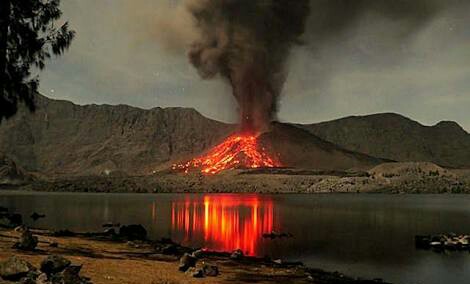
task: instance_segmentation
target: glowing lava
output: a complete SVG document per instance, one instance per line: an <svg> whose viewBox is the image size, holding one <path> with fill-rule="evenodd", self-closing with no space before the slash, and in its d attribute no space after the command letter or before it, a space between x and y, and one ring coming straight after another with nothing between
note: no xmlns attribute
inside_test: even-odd
<svg viewBox="0 0 470 284"><path fill-rule="evenodd" d="M229 137L222 143L213 148L206 154L200 157L195 158L185 163L172 165L173 170L178 170L187 173L192 169L200 169L203 174L216 174L224 170L238 168L267 168L280 167L281 165L278 160L270 156L264 147L260 147L258 141L258 136L254 135L244 135L238 134Z"/></svg>

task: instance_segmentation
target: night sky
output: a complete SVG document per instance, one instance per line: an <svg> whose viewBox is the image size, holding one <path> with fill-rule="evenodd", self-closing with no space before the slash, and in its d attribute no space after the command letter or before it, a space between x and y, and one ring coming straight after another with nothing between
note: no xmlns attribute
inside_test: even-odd
<svg viewBox="0 0 470 284"><path fill-rule="evenodd" d="M360 115L383 112L396 112L431 126L441 120L454 120L470 131L470 14L470 1L448 0L400 0L402 7L372 4L372 0L357 0L360 4L347 8L328 6L324 0L314 1L311 16L303 44L293 49L289 61L289 75L282 95L279 119L283 121L306 123L317 122L352 115ZM79 104L125 104L145 108L176 106L193 107L206 116L225 121L233 121L237 119L235 103L230 94L230 88L221 80L203 81L188 61L185 53L193 32L190 19L179 1L158 0L62 0L63 17L78 34L68 53L50 62L41 74L41 92L48 97L69 100ZM334 0L337 6L342 0Z"/></svg>

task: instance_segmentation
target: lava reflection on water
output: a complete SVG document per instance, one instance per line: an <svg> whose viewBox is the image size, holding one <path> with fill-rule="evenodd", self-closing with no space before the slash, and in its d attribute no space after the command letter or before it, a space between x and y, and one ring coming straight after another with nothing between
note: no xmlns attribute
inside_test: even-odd
<svg viewBox="0 0 470 284"><path fill-rule="evenodd" d="M255 196L220 195L207 195L202 199L194 200L176 201L172 203L171 221L173 231L178 231L184 234L184 242L200 240L205 249L220 251L231 251L235 249L241 249L246 255L257 255L262 237L262 234L273 230L274 215L273 202L268 199L259 200L259 197Z"/></svg>

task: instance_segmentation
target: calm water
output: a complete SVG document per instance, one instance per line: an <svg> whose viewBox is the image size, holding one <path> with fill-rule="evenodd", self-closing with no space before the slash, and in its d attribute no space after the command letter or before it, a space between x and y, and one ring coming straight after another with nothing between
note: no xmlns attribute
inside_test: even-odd
<svg viewBox="0 0 470 284"><path fill-rule="evenodd" d="M243 195L220 194L204 195L189 194L185 195L81 194L56 194L0 192L0 206L8 207L28 216L34 211L47 214L47 218L37 221L34 226L56 229L70 229L80 231L95 231L101 229L101 224L109 221L123 224L140 223L147 228L152 238L169 237L186 245L206 247L210 249L227 251L237 248L243 249L247 254L302 261L310 266L332 271L337 270L356 277L381 278L396 283L408 283L439 284L443 283L470 284L470 253L457 253L439 254L428 251L419 251L414 248L414 235L447 232L470 233L470 196L384 195ZM295 238L280 240L262 240L261 234L272 230L290 232Z"/></svg>

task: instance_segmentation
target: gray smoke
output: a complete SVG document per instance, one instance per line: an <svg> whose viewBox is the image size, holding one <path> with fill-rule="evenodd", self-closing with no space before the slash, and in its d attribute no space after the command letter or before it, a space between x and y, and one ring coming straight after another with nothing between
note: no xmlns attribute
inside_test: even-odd
<svg viewBox="0 0 470 284"><path fill-rule="evenodd" d="M373 14L396 21L402 29L399 33L392 33L397 43L416 33L416 31L441 11L459 2L459 0L189 0L186 7L195 21L195 25L200 34L198 39L192 44L188 54L190 61L197 69L202 78L209 79L219 75L231 84L234 96L238 102L241 119L242 130L264 131L275 117L281 92L287 75L286 64L291 48L295 45L306 41L313 51L350 28L365 15Z"/></svg>
<svg viewBox="0 0 470 284"><path fill-rule="evenodd" d="M241 129L247 131L265 131L277 110L277 103L286 79L286 63L291 47L300 42L309 13L309 0L266 0L262 1L244 0L195 0L188 3L188 9L196 21L196 25L202 36L192 44L189 53L189 58L191 62L197 69L202 78L207 79L220 75L231 84L234 96L238 102L241 119Z"/></svg>

